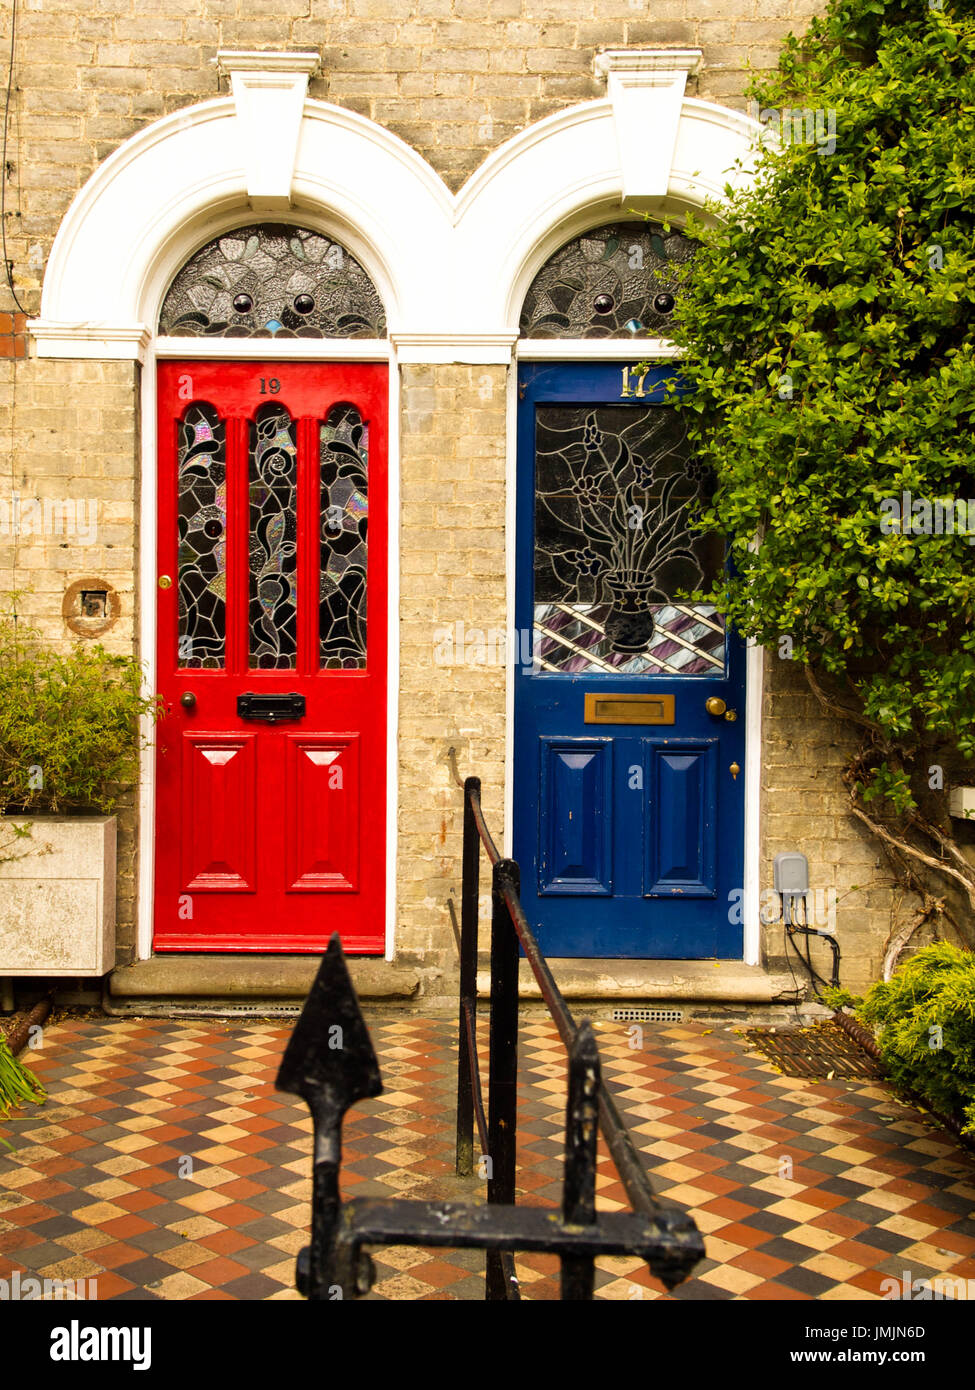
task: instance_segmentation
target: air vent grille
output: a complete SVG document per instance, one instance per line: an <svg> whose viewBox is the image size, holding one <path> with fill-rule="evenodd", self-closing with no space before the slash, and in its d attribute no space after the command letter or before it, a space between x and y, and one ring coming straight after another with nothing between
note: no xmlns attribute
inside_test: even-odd
<svg viewBox="0 0 975 1390"><path fill-rule="evenodd" d="M613 1010L612 1015L612 1022L684 1022L684 1010L669 1008L635 1007L625 1008L621 1007Z"/></svg>

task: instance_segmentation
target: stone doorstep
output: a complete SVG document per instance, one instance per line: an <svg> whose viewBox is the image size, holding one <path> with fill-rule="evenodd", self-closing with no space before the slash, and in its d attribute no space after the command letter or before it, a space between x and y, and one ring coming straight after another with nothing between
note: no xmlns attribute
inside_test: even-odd
<svg viewBox="0 0 975 1390"><path fill-rule="evenodd" d="M193 998L304 999L308 994L321 960L319 955L284 956L280 955L229 956L199 953L156 957L116 968L109 977L109 992L113 998ZM409 999L417 995L421 976L416 970L374 958L346 958L353 983L361 999Z"/></svg>
<svg viewBox="0 0 975 1390"><path fill-rule="evenodd" d="M771 974L761 967L737 961L612 960L602 959L550 958L548 963L565 999L728 1003L733 1004L768 1004L793 1001L797 995L794 982L788 974ZM522 998L540 999L541 993L526 959L519 962L519 993ZM486 957L479 961L477 984L479 997L488 997L490 990L489 962Z"/></svg>
<svg viewBox="0 0 975 1390"><path fill-rule="evenodd" d="M737 961L671 961L553 958L548 962L566 999L767 1004L791 1001L796 996L792 978ZM160 956L114 969L109 978L110 996L119 999L302 999L307 995L319 963L319 956L229 956L204 954ZM416 969L374 958L350 957L347 964L359 998L371 1000L409 1000L417 998L422 978ZM540 999L540 992L526 960L520 961L519 994L524 999ZM487 958L481 958L477 981L479 997L486 998L491 988ZM449 983L444 995L453 996L455 990Z"/></svg>

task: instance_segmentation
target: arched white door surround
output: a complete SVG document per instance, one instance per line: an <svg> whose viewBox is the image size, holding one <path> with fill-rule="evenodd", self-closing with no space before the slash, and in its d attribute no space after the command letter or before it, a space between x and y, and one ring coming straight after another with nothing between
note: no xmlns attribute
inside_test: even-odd
<svg viewBox="0 0 975 1390"><path fill-rule="evenodd" d="M761 126L741 113L683 96L686 75L701 58L696 50L638 50L600 55L596 67L608 77L609 96L566 109L526 129L493 152L456 195L408 144L365 117L305 95L316 54L221 54L234 92L163 117L129 139L94 172L66 213L47 264L40 316L30 323L40 356L143 359L168 282L192 252L219 232L265 213L319 227L346 245L369 273L386 303L391 341L402 361L509 361L523 293L536 269L559 244L583 229L628 209L680 213L721 195L725 185L747 180ZM645 135L633 139L634 121Z"/></svg>

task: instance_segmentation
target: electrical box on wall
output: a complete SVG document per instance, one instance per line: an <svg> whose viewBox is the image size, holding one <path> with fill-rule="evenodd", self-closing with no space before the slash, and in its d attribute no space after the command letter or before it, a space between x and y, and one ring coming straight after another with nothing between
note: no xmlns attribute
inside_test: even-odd
<svg viewBox="0 0 975 1390"><path fill-rule="evenodd" d="M799 852L783 852L776 855L773 862L773 884L776 892L786 897L802 897L809 893L809 874L807 857Z"/></svg>

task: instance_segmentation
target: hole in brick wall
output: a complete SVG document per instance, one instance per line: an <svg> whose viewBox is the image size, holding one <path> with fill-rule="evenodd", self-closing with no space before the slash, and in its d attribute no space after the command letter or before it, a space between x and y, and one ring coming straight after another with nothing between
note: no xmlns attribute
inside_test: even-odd
<svg viewBox="0 0 975 1390"><path fill-rule="evenodd" d="M80 600L81 616L86 619L102 619L108 616L108 595L106 589L81 590Z"/></svg>
<svg viewBox="0 0 975 1390"><path fill-rule="evenodd" d="M110 583L100 578L90 577L73 582L65 592L62 604L62 615L69 630L79 637L86 638L99 637L114 626L121 614L121 601L119 595Z"/></svg>

